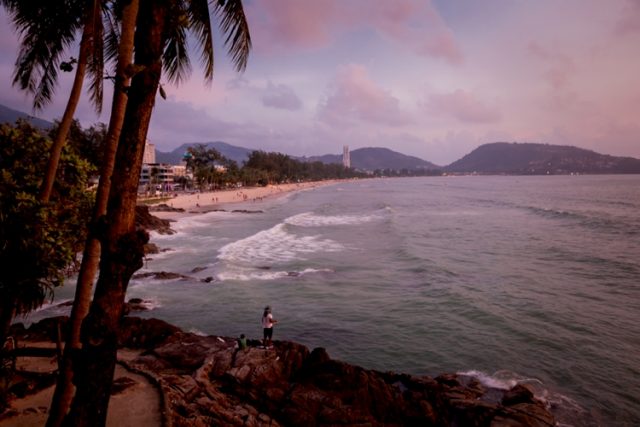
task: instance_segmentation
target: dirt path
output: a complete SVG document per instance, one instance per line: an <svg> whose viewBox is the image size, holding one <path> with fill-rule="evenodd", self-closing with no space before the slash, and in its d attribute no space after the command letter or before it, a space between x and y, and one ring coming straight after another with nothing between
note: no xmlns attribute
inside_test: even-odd
<svg viewBox="0 0 640 427"><path fill-rule="evenodd" d="M158 390L143 376L129 372L118 363L115 374L115 383L121 385L110 400L106 427L158 427L162 426L160 396ZM53 386L32 395L11 402L11 409L17 412L17 415L0 421L0 427L40 427L46 423L48 409L54 390ZM45 372L54 370L56 366L49 358L18 358L18 369L27 369L31 371ZM125 359L131 358L131 354L124 354Z"/></svg>

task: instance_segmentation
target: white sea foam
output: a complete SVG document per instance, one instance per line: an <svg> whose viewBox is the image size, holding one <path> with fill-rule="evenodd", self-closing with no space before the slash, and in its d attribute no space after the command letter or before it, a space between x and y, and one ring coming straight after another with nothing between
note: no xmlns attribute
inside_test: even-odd
<svg viewBox="0 0 640 427"><path fill-rule="evenodd" d="M231 280L236 281L273 280L285 278L293 278L303 276L309 274L326 272L330 273L334 271L330 269L318 269L308 268L301 271L277 271L242 268L236 267L238 268L231 268L217 274L217 280L222 281Z"/></svg>
<svg viewBox="0 0 640 427"><path fill-rule="evenodd" d="M236 264L257 266L266 264L283 263L299 259L302 254L309 253L342 251L344 246L330 239L323 239L318 236L300 236L287 232L285 224L281 223L267 230L261 231L244 239L226 245L220 248L218 259Z"/></svg>
<svg viewBox="0 0 640 427"><path fill-rule="evenodd" d="M292 225L303 227L317 227L326 226L349 225L356 225L365 223L380 219L380 216L375 214L371 215L348 215L326 216L317 215L311 212L308 212L300 214L285 219L285 223Z"/></svg>
<svg viewBox="0 0 640 427"><path fill-rule="evenodd" d="M532 384L538 386L534 388L542 388L542 383L539 379L523 377L510 371L498 371L491 375L478 370L472 370L457 373L461 375L475 378L487 387L503 390L508 390L520 383ZM542 398L546 396L540 395L539 398Z"/></svg>

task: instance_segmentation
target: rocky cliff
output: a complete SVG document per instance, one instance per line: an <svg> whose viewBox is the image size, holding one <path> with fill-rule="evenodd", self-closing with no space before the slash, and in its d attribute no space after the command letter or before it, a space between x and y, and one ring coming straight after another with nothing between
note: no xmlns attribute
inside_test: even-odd
<svg viewBox="0 0 640 427"><path fill-rule="evenodd" d="M138 356L124 362L130 369L146 375L159 386L163 399L165 425L177 427L223 425L228 426L333 426L337 425L364 426L534 426L538 427L555 425L554 419L543 403L537 400L528 388L520 385L508 391L486 388L473 379L447 374L435 378L369 370L331 359L324 349L318 347L312 351L299 344L277 340L272 349L259 348L257 341L251 342L247 350L238 350L234 338L190 334L160 320L125 317L122 327L121 346L131 349L142 349ZM39 333L53 334L54 322L43 321L28 332L32 338Z"/></svg>

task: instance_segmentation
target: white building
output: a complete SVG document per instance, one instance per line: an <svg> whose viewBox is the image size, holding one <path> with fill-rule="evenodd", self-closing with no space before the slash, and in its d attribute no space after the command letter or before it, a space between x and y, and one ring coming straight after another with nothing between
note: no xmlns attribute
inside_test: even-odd
<svg viewBox="0 0 640 427"><path fill-rule="evenodd" d="M145 144L143 159L143 163L146 164L155 164L156 162L156 154L155 145L151 143L150 143L148 139Z"/></svg>
<svg viewBox="0 0 640 427"><path fill-rule="evenodd" d="M342 162L344 167L346 168L350 168L351 167L350 154L349 147L350 146L346 145L344 146L343 147L343 157Z"/></svg>

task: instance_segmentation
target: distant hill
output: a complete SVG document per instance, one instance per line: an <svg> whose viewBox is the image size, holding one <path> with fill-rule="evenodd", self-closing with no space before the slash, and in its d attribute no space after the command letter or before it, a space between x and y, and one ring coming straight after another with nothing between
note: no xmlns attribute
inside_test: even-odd
<svg viewBox="0 0 640 427"><path fill-rule="evenodd" d="M184 154L190 146L205 145L208 149L213 148L219 151L224 156L229 159L236 161L240 167L247 160L250 154L254 150L236 146L220 141L201 143L187 143L182 145L170 152L163 152L156 150L156 162L177 165L182 161Z"/></svg>
<svg viewBox="0 0 640 427"><path fill-rule="evenodd" d="M418 169L427 170L439 170L441 167L417 157L405 155L386 148L369 147L354 150L350 152L351 166L356 169L373 171L377 169L390 169L399 170L403 169L414 170ZM320 161L324 163L342 163L342 154L338 155L331 155L315 156L303 158L304 161Z"/></svg>
<svg viewBox="0 0 640 427"><path fill-rule="evenodd" d="M0 123L5 123L14 124L19 119L24 119L31 123L34 126L41 129L46 130L52 127L54 123L41 119L37 118L28 114L8 107L0 104Z"/></svg>
<svg viewBox="0 0 640 427"><path fill-rule="evenodd" d="M640 173L640 160L628 157L616 157L597 153L592 151L571 146L564 146L534 143L517 143L497 142L482 145L462 158L445 167L445 172L490 174L558 174L579 173L596 174L613 173Z"/></svg>

